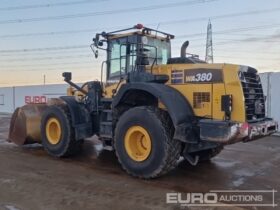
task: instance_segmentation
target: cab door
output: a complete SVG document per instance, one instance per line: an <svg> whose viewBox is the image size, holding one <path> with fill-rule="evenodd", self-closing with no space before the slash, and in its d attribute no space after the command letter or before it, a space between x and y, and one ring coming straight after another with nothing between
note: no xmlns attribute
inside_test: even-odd
<svg viewBox="0 0 280 210"><path fill-rule="evenodd" d="M118 39L112 40L111 40L108 46L107 64L107 68L106 81L105 86L104 97L109 98L111 98L116 90L116 88L120 87L120 86L121 78L125 76L126 72L127 60L127 45L124 43L127 43L127 37L126 37Z"/></svg>

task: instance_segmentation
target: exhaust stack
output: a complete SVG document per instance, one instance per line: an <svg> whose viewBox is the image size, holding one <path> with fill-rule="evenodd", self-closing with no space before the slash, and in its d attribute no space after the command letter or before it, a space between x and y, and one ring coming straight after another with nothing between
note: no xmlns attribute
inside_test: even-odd
<svg viewBox="0 0 280 210"><path fill-rule="evenodd" d="M186 50L189 45L189 41L186 41L182 44L181 49L181 57L184 58L186 57Z"/></svg>

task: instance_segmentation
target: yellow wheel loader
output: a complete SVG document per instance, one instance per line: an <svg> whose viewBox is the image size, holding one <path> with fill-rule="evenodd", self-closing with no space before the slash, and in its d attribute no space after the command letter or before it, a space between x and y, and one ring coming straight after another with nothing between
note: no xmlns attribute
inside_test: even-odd
<svg viewBox="0 0 280 210"><path fill-rule="evenodd" d="M228 64L208 64L201 60L196 55L185 53L190 42L186 41L182 46L180 57L171 57L171 42L173 35L138 24L131 28L110 32L103 32L96 35L91 46L96 57L98 56L98 49L106 51L107 58L102 65L101 81L89 81L81 87L72 82L71 73L67 72L63 73L64 80L70 85L67 96L49 100L47 104L27 105L17 109L12 117L9 140L18 144L41 143L49 154L56 157L67 157L78 153L82 147L83 140L94 135L98 136L103 143L105 149L114 150L123 169L133 176L146 179L160 176L175 168L179 158L183 157L194 166L201 161L208 160L218 154L225 145L253 140L269 135L277 131L278 125L273 119L265 117L265 98L260 79L256 69L247 66Z"/></svg>

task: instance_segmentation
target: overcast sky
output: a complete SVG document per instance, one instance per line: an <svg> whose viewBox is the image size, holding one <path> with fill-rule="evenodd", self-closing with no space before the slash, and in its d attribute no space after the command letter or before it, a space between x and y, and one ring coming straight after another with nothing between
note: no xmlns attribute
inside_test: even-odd
<svg viewBox="0 0 280 210"><path fill-rule="evenodd" d="M65 71L72 71L74 80L78 82L98 79L100 75L100 64L102 57L97 60L93 58L89 45L96 32L107 31L124 27L132 26L138 23L142 23L147 26L171 33L178 37L173 42L173 56L178 56L180 45L186 40L190 40L189 52L200 55L203 60L205 56L206 30L209 17L213 27L214 61L220 63L233 63L253 66L261 72L280 70L280 0L274 0L168 0L143 0L139 1L125 0L24 0L0 0L0 86L8 86L30 84L43 84L43 75L46 75L46 83L62 83L61 73Z"/></svg>

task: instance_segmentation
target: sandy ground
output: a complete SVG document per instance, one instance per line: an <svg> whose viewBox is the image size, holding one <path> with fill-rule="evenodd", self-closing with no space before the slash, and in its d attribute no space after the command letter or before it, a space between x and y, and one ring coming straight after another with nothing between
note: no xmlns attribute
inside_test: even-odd
<svg viewBox="0 0 280 210"><path fill-rule="evenodd" d="M0 114L0 210L39 210L44 209L48 210L57 209L75 210L80 209L131 209L136 210L155 209L190 209L174 204L166 204L166 192L207 192L211 190L280 190L280 184L279 180L280 174L279 166L280 160L280 137L268 137L264 139L248 143L240 143L226 147L222 152L210 162L202 163L195 167L189 165L184 162L180 163L179 167L167 175L154 180L140 180L128 176L121 168L112 152L101 151L101 146L94 141L86 141L82 155L69 159L58 159L48 156L40 145L20 147L6 142L10 117L4 114ZM280 203L279 191L275 198L275 203ZM265 209L262 207L246 207L246 209ZM226 209L227 208L208 207L203 209ZM267 202L270 202L271 196L266 196ZM202 207L192 207L191 209L202 209ZM229 209L240 209L231 207Z"/></svg>

